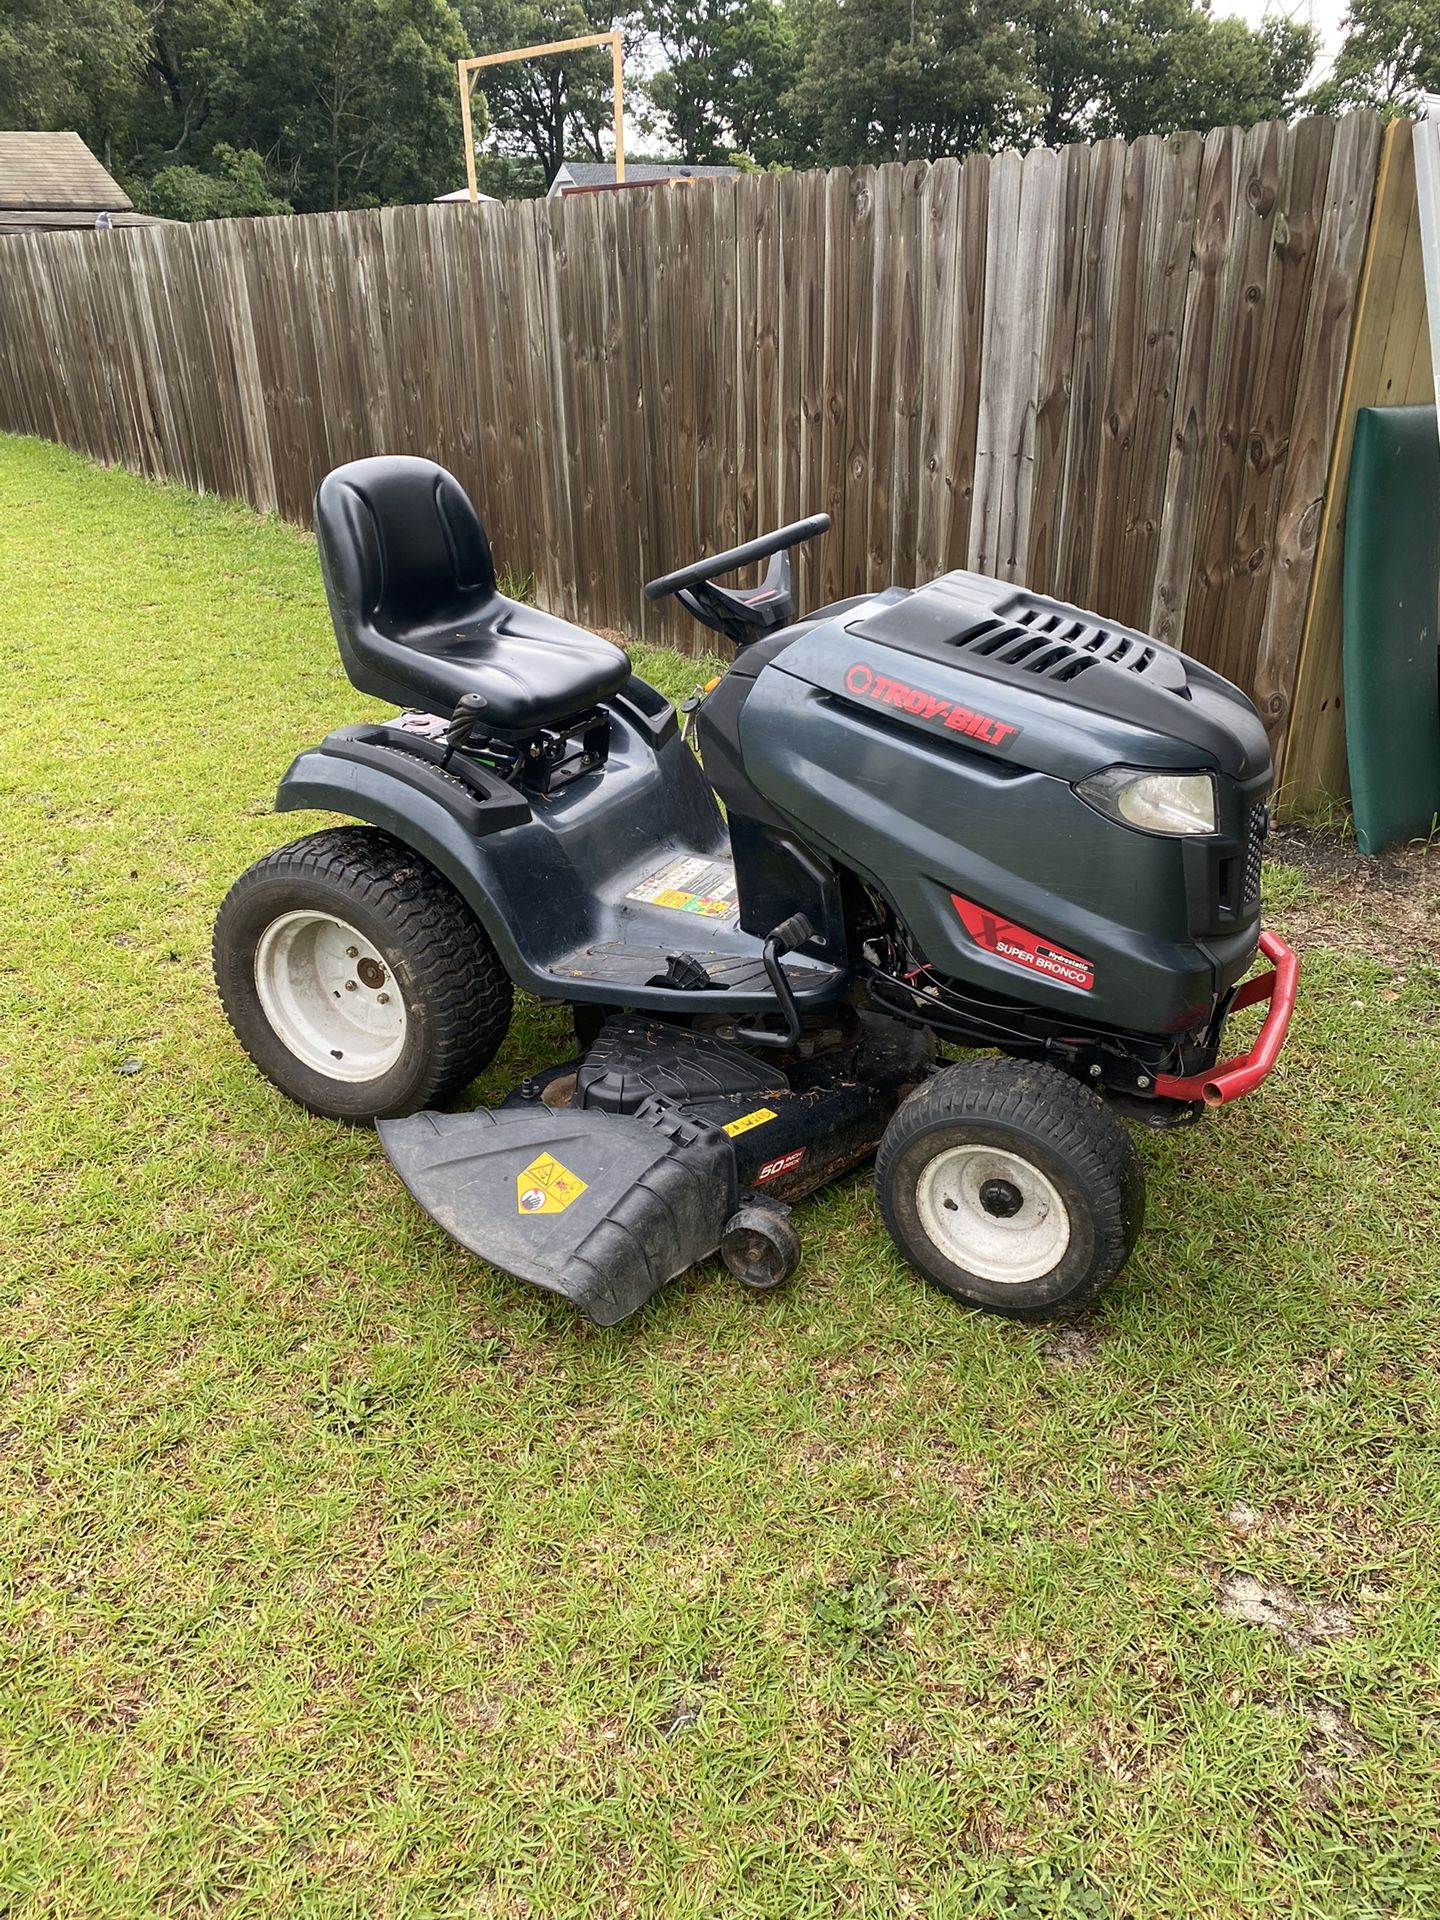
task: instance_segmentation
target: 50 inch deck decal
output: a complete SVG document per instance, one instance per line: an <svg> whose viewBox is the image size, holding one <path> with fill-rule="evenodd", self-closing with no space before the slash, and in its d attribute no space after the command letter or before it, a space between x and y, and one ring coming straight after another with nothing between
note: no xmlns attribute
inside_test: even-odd
<svg viewBox="0 0 1440 1920"><path fill-rule="evenodd" d="M950 898L965 928L981 947L1015 966L1088 992L1093 989L1095 975L1091 962L1036 933L953 892Z"/></svg>
<svg viewBox="0 0 1440 1920"><path fill-rule="evenodd" d="M953 731L1007 753L1023 730L1020 726L1003 722L989 715L961 706L948 697L934 694L876 671L865 662L855 662L846 671L844 685L851 694L928 721L938 722L947 730Z"/></svg>

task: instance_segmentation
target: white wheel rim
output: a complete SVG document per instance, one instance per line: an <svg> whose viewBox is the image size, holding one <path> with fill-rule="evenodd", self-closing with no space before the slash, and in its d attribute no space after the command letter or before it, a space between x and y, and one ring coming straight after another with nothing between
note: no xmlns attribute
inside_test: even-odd
<svg viewBox="0 0 1440 1920"><path fill-rule="evenodd" d="M266 928L255 953L255 983L262 1009L279 1039L298 1060L329 1079L355 1083L377 1080L393 1067L403 1050L408 1022L405 1006L386 957L350 924L323 912L302 910L281 915Z"/></svg>
<svg viewBox="0 0 1440 1920"><path fill-rule="evenodd" d="M921 1223L932 1242L949 1261L978 1278L1005 1286L1034 1282L1052 1271L1065 1254L1072 1236L1068 1211L1055 1186L1041 1169L1019 1156L980 1142L947 1148L928 1162L917 1180L916 1203Z"/></svg>

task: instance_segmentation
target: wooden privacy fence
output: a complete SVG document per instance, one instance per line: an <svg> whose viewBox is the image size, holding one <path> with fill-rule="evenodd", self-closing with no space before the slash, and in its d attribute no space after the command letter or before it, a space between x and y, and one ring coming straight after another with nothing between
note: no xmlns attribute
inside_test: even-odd
<svg viewBox="0 0 1440 1920"><path fill-rule="evenodd" d="M0 424L308 521L313 487L330 465L377 450L424 453L454 469L476 497L501 562L536 579L540 600L583 621L689 644L684 615L640 599L643 579L819 507L836 526L801 563L802 605L966 565L1017 579L1172 639L1250 689L1280 746L1284 741L1377 164L1379 123L1361 115L952 161L773 176L507 206L439 206L0 241Z"/></svg>

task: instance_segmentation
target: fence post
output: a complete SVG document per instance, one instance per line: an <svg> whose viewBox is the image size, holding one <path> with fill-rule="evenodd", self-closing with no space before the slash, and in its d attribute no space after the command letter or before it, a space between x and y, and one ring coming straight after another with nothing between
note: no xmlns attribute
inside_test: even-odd
<svg viewBox="0 0 1440 1920"><path fill-rule="evenodd" d="M1355 303L1348 358L1334 434L1300 648L1287 749L1281 771L1280 808L1291 816L1348 796L1341 659L1341 576L1349 470L1357 412L1366 406L1413 404L1433 397L1411 123L1400 119L1386 126L1374 203Z"/></svg>

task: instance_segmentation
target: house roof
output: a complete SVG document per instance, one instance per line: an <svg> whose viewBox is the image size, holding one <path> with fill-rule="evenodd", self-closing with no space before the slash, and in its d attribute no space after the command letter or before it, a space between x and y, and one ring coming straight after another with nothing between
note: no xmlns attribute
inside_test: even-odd
<svg viewBox="0 0 1440 1920"><path fill-rule="evenodd" d="M91 225L95 214L103 210L120 215L134 212L129 198L75 132L0 132L0 212L89 214Z"/></svg>
<svg viewBox="0 0 1440 1920"><path fill-rule="evenodd" d="M632 184L665 181L678 178L732 178L739 171L731 165L696 165L680 162L660 164L627 162L625 169L625 184ZM566 161L557 173L556 182L566 175L569 184L583 188L615 185L615 168L613 163L581 161Z"/></svg>
<svg viewBox="0 0 1440 1920"><path fill-rule="evenodd" d="M13 210L0 206L0 237L21 234L55 231L78 231L93 232L96 228L98 211L46 210ZM116 212L110 215L106 209L111 226L117 229L175 224L154 217L132 212Z"/></svg>

